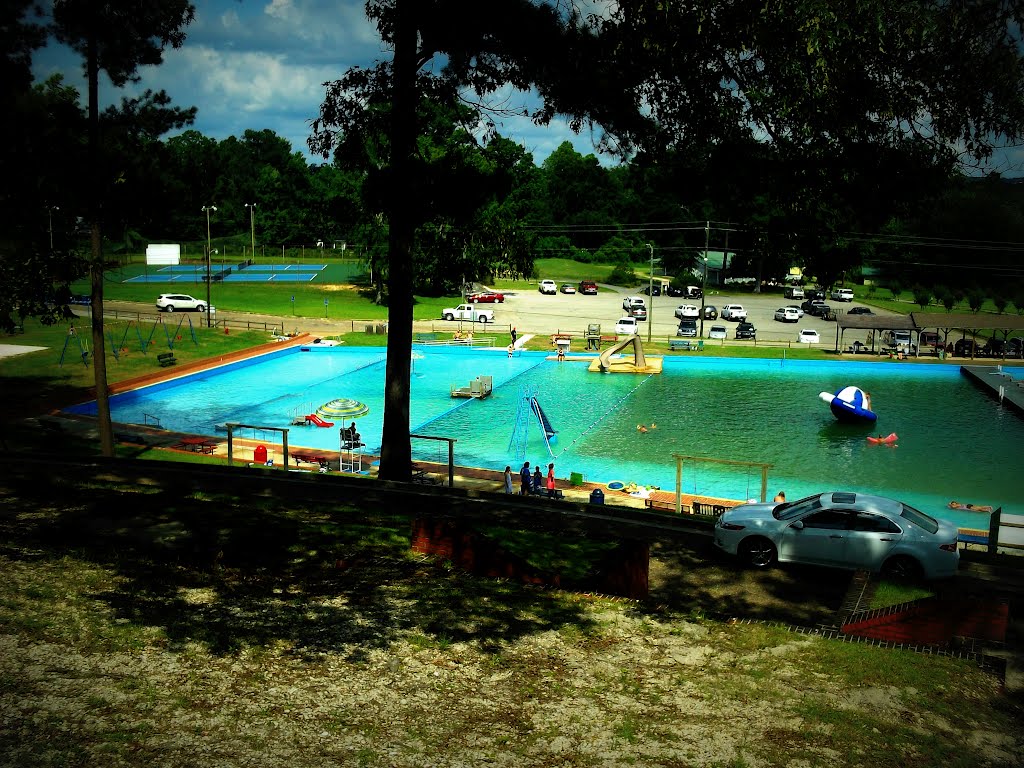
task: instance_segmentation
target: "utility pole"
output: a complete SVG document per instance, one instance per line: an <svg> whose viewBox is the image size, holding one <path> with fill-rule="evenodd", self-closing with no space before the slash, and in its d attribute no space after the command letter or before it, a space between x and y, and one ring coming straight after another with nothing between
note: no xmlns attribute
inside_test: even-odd
<svg viewBox="0 0 1024 768"><path fill-rule="evenodd" d="M704 323L707 279L708 257L710 223L706 220L705 229L705 242L703 258L703 267L701 297L700 324L700 338L704 339Z"/></svg>
<svg viewBox="0 0 1024 768"><path fill-rule="evenodd" d="M53 211L58 210L59 212L59 207L55 206L47 205L48 212L49 232L49 238L50 250L52 253L54 244L53 241L53 230L52 219Z"/></svg>
<svg viewBox="0 0 1024 768"><path fill-rule="evenodd" d="M211 211L217 211L216 206L202 206L202 211L206 213L207 229L206 270L206 303L207 325L208 328L212 327L211 318L211 275L212 271L211 258L211 244L210 215Z"/></svg>
<svg viewBox="0 0 1024 768"><path fill-rule="evenodd" d="M650 345L651 341L653 320L653 306L654 302L653 283L654 255L653 245L649 243L647 244L650 254L649 289L648 294L650 300L650 306L647 313L648 331L648 336L647 340Z"/></svg>
<svg viewBox="0 0 1024 768"><path fill-rule="evenodd" d="M255 247L254 224L254 215L256 204L254 203L246 203L244 206L250 209L251 233L251 258L255 261Z"/></svg>

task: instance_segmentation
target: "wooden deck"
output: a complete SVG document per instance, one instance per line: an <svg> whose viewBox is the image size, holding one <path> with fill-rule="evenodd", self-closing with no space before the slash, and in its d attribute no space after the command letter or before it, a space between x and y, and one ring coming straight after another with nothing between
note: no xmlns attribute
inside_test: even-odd
<svg viewBox="0 0 1024 768"><path fill-rule="evenodd" d="M745 502L738 500L682 493L680 497L681 507L681 513L686 514L711 515L716 516L728 509L738 506ZM645 502L647 508L669 511L675 511L676 499L676 492L666 491L651 491Z"/></svg>
<svg viewBox="0 0 1024 768"><path fill-rule="evenodd" d="M1005 405L1009 406L1019 414L1024 416L1024 379L1014 380L1008 372L1002 370L1002 366L971 366L965 365L960 368L962 374L967 376L978 386Z"/></svg>

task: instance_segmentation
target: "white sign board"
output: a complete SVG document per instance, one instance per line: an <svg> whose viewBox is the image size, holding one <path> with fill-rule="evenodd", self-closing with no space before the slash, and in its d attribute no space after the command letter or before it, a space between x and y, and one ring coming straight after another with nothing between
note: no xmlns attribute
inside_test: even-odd
<svg viewBox="0 0 1024 768"><path fill-rule="evenodd" d="M180 244L150 244L147 246L146 259L147 265L176 265L180 264Z"/></svg>

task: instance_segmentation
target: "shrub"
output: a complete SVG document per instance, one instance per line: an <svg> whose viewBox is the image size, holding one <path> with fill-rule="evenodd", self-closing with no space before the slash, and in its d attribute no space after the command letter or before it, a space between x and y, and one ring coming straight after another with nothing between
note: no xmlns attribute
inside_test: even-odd
<svg viewBox="0 0 1024 768"><path fill-rule="evenodd" d="M636 284L637 280L636 274L632 265L626 262L620 262L612 271L608 278L608 282L615 285L630 286Z"/></svg>
<svg viewBox="0 0 1024 768"><path fill-rule="evenodd" d="M922 309L926 308L931 302L932 296L932 291L922 285L918 284L912 288L912 295L913 293L915 303L919 305Z"/></svg>

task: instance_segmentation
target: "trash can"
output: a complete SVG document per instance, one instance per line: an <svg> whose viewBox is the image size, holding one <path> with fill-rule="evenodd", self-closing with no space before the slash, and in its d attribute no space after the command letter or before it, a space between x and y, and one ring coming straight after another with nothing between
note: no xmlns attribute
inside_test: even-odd
<svg viewBox="0 0 1024 768"><path fill-rule="evenodd" d="M604 496L603 491L599 488L594 488L591 493L589 500L590 504L600 505L604 505Z"/></svg>

